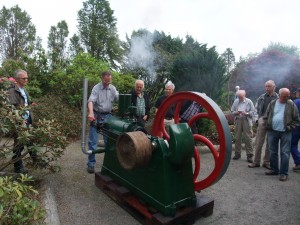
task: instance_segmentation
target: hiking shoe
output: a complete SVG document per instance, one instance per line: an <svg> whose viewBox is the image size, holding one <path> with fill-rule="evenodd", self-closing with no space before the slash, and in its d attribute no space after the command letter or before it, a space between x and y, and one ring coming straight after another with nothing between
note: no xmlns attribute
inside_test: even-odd
<svg viewBox="0 0 300 225"><path fill-rule="evenodd" d="M287 181L287 175L282 175L284 174L280 175L279 180L282 181Z"/></svg>
<svg viewBox="0 0 300 225"><path fill-rule="evenodd" d="M247 167L251 168L260 167L260 165L259 164L251 163L247 165L249 166Z"/></svg>
<svg viewBox="0 0 300 225"><path fill-rule="evenodd" d="M270 170L271 168L269 164L263 164L262 166L265 168Z"/></svg>
<svg viewBox="0 0 300 225"><path fill-rule="evenodd" d="M91 174L95 172L94 166L88 166L87 171L87 172Z"/></svg>
<svg viewBox="0 0 300 225"><path fill-rule="evenodd" d="M29 172L28 171L25 167L20 167L22 168L15 169L14 172L17 173L21 173L25 174Z"/></svg>
<svg viewBox="0 0 300 225"><path fill-rule="evenodd" d="M236 160L237 160L241 158L242 157L238 154L237 154L231 159Z"/></svg>
<svg viewBox="0 0 300 225"><path fill-rule="evenodd" d="M272 170L269 170L264 173L267 175L278 175L278 172L276 172Z"/></svg>
<svg viewBox="0 0 300 225"><path fill-rule="evenodd" d="M295 165L297 166L293 167L293 171L300 171L300 165Z"/></svg>

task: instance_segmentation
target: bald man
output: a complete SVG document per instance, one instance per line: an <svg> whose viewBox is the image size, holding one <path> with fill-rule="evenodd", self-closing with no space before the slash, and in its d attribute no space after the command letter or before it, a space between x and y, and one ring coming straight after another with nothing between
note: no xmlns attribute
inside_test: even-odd
<svg viewBox="0 0 300 225"><path fill-rule="evenodd" d="M252 117L254 116L255 110L253 103L249 98L246 98L246 94L245 90L238 90L237 93L237 98L233 103L233 104L231 108L231 113L232 113L234 117L235 133L235 154L233 158L233 160L237 160L241 158L241 152L242 134L244 137L244 139L247 157L247 161L250 163L254 162L253 161L252 134Z"/></svg>
<svg viewBox="0 0 300 225"><path fill-rule="evenodd" d="M271 101L271 102L268 106L265 116L263 117L265 125L267 129L267 138L269 146L270 152L270 165L271 169L265 172L266 175L280 175L279 180L282 181L286 181L288 177L289 163L290 154L291 148L291 144L292 134L291 130L300 124L298 109L292 100L289 99L290 95L290 92L288 88L281 88L279 91L279 99ZM280 144L280 168L278 165L278 150Z"/></svg>

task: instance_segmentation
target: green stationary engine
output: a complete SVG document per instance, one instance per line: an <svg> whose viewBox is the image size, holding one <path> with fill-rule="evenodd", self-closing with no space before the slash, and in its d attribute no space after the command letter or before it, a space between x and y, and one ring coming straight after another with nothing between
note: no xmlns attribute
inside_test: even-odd
<svg viewBox="0 0 300 225"><path fill-rule="evenodd" d="M178 210L187 207L195 207L197 204L197 198L195 193L206 188L216 182L223 176L226 171L230 161L231 151L231 138L227 121L223 113L217 105L209 98L205 95L194 92L179 92L168 97L163 103L159 109L153 122L152 133L148 134L143 126L129 116L131 108L129 99L130 95L120 95L119 104L119 112L118 116L113 116L102 126L98 126L98 131L108 137L108 143L105 148L105 153L102 167L101 174L109 177L126 188L138 198L140 202L153 208L166 216L174 216ZM210 140L201 134L193 134L190 128L196 121L205 118L214 121L219 138L219 147L214 146ZM199 180L200 166L200 157L199 152L195 145L195 141L204 143L212 153L215 164L210 174ZM204 111L193 116L188 123L179 123L179 112L182 105L185 100L190 100L195 101L203 107ZM164 116L170 107L175 105L175 115L174 119L175 123L167 128L164 125ZM85 147L85 140L82 144L83 152ZM86 101L82 104L86 105Z"/></svg>

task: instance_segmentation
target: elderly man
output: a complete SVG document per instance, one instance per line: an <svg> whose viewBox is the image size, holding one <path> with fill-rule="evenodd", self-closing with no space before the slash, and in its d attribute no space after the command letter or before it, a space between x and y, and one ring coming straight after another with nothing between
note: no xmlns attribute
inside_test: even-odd
<svg viewBox="0 0 300 225"><path fill-rule="evenodd" d="M260 167L262 148L266 138L267 131L263 124L263 117L269 104L272 100L278 99L278 95L275 91L276 85L275 87L275 82L272 80L268 80L265 84L265 93L259 96L259 98L258 98L255 106L258 120L257 121L258 126L255 141L255 145L254 143L255 149L254 162L248 165L249 169L250 168ZM265 153L262 166L268 169L270 169L270 154L269 149L268 142L266 142Z"/></svg>
<svg viewBox="0 0 300 225"><path fill-rule="evenodd" d="M119 95L115 87L111 84L112 80L112 74L108 71L106 71L101 74L101 82L94 86L92 90L91 94L88 100L88 118L91 123L89 133L89 139L88 144L89 150L96 150L98 143L98 136L97 129L94 125L94 121L98 123L105 123L112 115L112 109L114 100L118 100ZM88 156L87 169L88 173L94 173L94 168L96 161L95 154L91 154ZM107 138L105 134L103 136L105 146L107 146Z"/></svg>
<svg viewBox="0 0 300 225"><path fill-rule="evenodd" d="M15 70L15 74L14 78L15 82L9 87L8 91L9 95L8 97L10 104L11 104L18 108L18 107L22 107L27 106L31 104L28 93L26 90L25 86L27 85L28 81L28 75L26 71L20 69L16 71ZM14 171L17 173L26 173L27 169L24 167L23 162L21 156L24 146L23 144L19 143L18 138L18 134L14 134L14 145L13 152L14 154L12 158L15 160L14 165ZM32 115L30 111L26 111L26 112L23 116L24 119L27 127L31 125L32 123ZM29 152L34 162L35 160L36 162L36 153L31 151Z"/></svg>
<svg viewBox="0 0 300 225"><path fill-rule="evenodd" d="M134 111L133 115L137 120L137 121L142 123L143 124L149 119L150 115L150 109L149 98L148 94L144 92L144 81L142 80L136 80L135 84L135 88L131 93L131 101L132 105L136 107L135 111Z"/></svg>
<svg viewBox="0 0 300 225"><path fill-rule="evenodd" d="M238 98L233 102L233 104L231 108L231 112L234 116L235 134L235 154L233 158L233 160L237 160L241 158L241 145L242 133L244 137L244 139L247 157L247 161L251 163L253 162L252 157L253 157L252 138L251 140L252 134L252 118L254 115L255 111L253 103L249 98L246 98L246 94L245 90L240 90L236 93Z"/></svg>
<svg viewBox="0 0 300 225"><path fill-rule="evenodd" d="M269 175L276 175L280 174L279 181L286 181L288 176L289 162L291 147L291 142L292 134L291 130L300 124L298 110L296 106L293 101L289 99L290 95L289 89L285 88L281 88L279 91L279 99L272 101L268 106L265 116L263 117L265 126L268 130L267 134L268 142L270 150L270 165L271 169L264 174ZM280 143L280 169L278 166L278 147Z"/></svg>
<svg viewBox="0 0 300 225"><path fill-rule="evenodd" d="M175 87L175 85L170 81L168 81L165 86L165 95L162 96L158 98L155 104L155 114L158 110L158 109L165 99L173 94ZM166 127L174 123L174 106L171 106L168 110L165 116L164 123Z"/></svg>

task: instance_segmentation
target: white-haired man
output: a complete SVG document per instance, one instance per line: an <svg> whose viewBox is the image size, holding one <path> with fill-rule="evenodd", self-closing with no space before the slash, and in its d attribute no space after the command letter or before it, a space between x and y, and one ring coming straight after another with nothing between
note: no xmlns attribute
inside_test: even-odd
<svg viewBox="0 0 300 225"><path fill-rule="evenodd" d="M255 105L257 117L257 130L254 147L255 146L254 162L248 165L249 169L250 168L260 167L262 148L266 138L267 131L263 124L263 117L266 111L269 104L272 100L278 99L278 95L275 91L276 85L275 87L275 83L273 80L269 80L265 82L265 93L259 96ZM265 152L262 166L268 169L270 169L270 155L268 143L266 140Z"/></svg>
<svg viewBox="0 0 300 225"><path fill-rule="evenodd" d="M245 90L239 90L237 93L237 97L238 97L234 102L231 108L231 112L234 116L235 117L234 121L235 129L235 154L233 158L233 160L237 160L241 158L241 144L242 134L244 137L245 146L247 157L247 161L251 163L253 162L253 157L252 138L251 140L252 134L252 117L254 116L255 110L253 103L249 98L246 98L246 94Z"/></svg>
<svg viewBox="0 0 300 225"><path fill-rule="evenodd" d="M158 110L158 109L165 99L173 94L175 87L175 85L170 81L168 81L165 86L165 95L162 96L158 98L155 104L155 114ZM171 106L165 115L164 123L166 127L167 126L174 123L174 106Z"/></svg>

